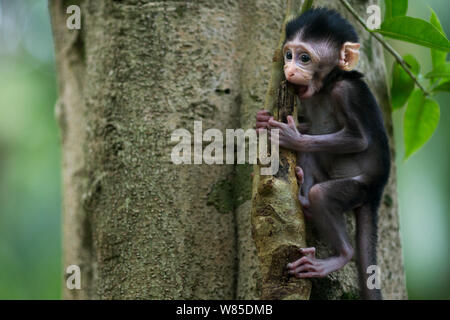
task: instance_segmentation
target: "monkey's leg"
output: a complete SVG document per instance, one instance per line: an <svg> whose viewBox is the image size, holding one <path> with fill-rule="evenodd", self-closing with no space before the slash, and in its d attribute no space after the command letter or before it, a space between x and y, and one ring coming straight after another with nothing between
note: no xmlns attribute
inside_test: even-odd
<svg viewBox="0 0 450 320"><path fill-rule="evenodd" d="M366 204L360 207L355 210L357 228L356 241L357 246L356 250L358 259L358 264L361 293L362 299L378 300L382 299L381 290L376 288L370 289L367 282L369 276L371 276L373 271L369 273L367 272L368 267L377 265L376 251L377 237L377 215L378 203L373 203L371 204Z"/></svg>
<svg viewBox="0 0 450 320"><path fill-rule="evenodd" d="M313 177L310 175L305 176L305 174L302 168L303 167L298 166L295 168L297 179L297 181L299 185L298 198L302 206L303 212L305 216L307 219L311 219L311 214L309 210L309 205L310 207L309 201L307 196L309 191L309 190L313 184Z"/></svg>
<svg viewBox="0 0 450 320"><path fill-rule="evenodd" d="M356 207L361 206L367 197L366 185L356 178L332 180L314 185L309 192L309 196L311 217L320 234L331 246L335 252L335 256L325 259L319 259L315 258L315 248L300 249L305 256L292 263L288 264L289 272L299 278L324 277L333 272L343 267L353 257L353 249L348 238L344 221L343 213Z"/></svg>
<svg viewBox="0 0 450 320"><path fill-rule="evenodd" d="M311 214L309 210L310 203L308 198L309 192L312 186L319 181L323 181L326 180L325 174L322 171L318 165L316 160L313 154L307 153L302 153L298 152L297 155L297 161L296 174L298 183L300 188L299 189L298 198L302 206L303 211L306 218L311 219Z"/></svg>

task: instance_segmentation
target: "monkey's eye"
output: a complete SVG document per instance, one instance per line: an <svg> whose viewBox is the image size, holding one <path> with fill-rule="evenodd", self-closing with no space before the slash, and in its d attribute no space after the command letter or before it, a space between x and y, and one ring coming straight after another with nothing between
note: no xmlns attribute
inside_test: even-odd
<svg viewBox="0 0 450 320"><path fill-rule="evenodd" d="M292 57L292 52L291 51L287 51L286 54L286 59L288 60L292 60L293 56Z"/></svg>
<svg viewBox="0 0 450 320"><path fill-rule="evenodd" d="M311 61L311 59L309 55L305 53L304 53L300 55L300 59L302 63L309 63L307 62Z"/></svg>

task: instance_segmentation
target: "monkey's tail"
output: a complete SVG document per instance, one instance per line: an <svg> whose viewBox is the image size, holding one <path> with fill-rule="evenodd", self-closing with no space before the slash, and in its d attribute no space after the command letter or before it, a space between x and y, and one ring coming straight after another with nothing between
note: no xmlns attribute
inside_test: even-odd
<svg viewBox="0 0 450 320"><path fill-rule="evenodd" d="M379 269L377 265L377 219L379 200L378 200L366 204L359 208L356 213L357 234L356 235L356 250L358 262L358 269L362 299L375 300L382 300L379 279L375 279L375 277L379 276Z"/></svg>

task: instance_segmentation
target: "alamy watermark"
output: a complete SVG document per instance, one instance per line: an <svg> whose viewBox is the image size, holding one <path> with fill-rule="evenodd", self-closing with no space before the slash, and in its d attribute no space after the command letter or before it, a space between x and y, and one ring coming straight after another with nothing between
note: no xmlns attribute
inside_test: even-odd
<svg viewBox="0 0 450 320"><path fill-rule="evenodd" d="M178 129L174 131L171 136L171 142L179 142L172 148L171 157L172 162L177 165L182 164L243 164L248 163L253 164L257 164L258 159L262 166L260 171L261 175L274 175L278 172L279 166L279 142L278 144L279 133L279 129L272 129L270 133L271 147L270 156L267 151L269 134L267 130L262 130L258 135L255 129L249 129L245 131L242 129L226 129L225 134L225 142L222 131L215 129L209 129L203 132L202 121L194 121L194 130L193 137L187 129ZM210 142L204 149L203 142ZM248 149L248 159L245 157ZM247 147L246 142L247 138L249 142Z"/></svg>
<svg viewBox="0 0 450 320"><path fill-rule="evenodd" d="M381 23L381 10L380 6L376 5L371 5L367 7L366 13L370 15L366 22L367 27L372 30L377 29L380 27Z"/></svg>
<svg viewBox="0 0 450 320"><path fill-rule="evenodd" d="M81 10L79 6L75 5L71 5L67 7L66 13L71 15L66 19L66 25L68 29L72 30L76 29L77 30L81 29Z"/></svg>
<svg viewBox="0 0 450 320"><path fill-rule="evenodd" d="M66 287L70 290L76 289L79 290L81 289L81 271L79 266L77 265L69 265L66 270L66 274L68 274L68 276L66 282Z"/></svg>
<svg viewBox="0 0 450 320"><path fill-rule="evenodd" d="M381 289L381 271L379 266L375 265L369 265L367 269L366 273L371 275L367 278L367 282L366 284L368 289L372 290L375 289Z"/></svg>

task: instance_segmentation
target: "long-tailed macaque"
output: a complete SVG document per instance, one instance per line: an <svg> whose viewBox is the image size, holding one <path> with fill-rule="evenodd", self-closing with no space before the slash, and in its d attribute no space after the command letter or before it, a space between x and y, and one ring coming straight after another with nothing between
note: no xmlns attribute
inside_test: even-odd
<svg viewBox="0 0 450 320"><path fill-rule="evenodd" d="M331 246L336 255L325 259L315 258L315 248L301 248L302 258L287 265L289 273L300 278L324 277L346 265L353 256L354 252L348 237L343 217L344 212L354 210L357 223L357 253L362 299L381 299L380 289L369 289L367 285L367 268L371 265L376 265L377 212L390 170L390 150L381 112L373 95L359 72L353 70L359 60L359 48L358 37L352 25L335 11L320 8L309 10L286 25L286 38L283 49L285 63L284 72L287 81L295 85L301 104L301 110L298 129L291 115L286 123L276 122L267 110L258 111L256 126L258 131L265 129L279 129L279 146L298 152L296 172L300 186L299 199L306 217L314 223L320 234Z"/></svg>

